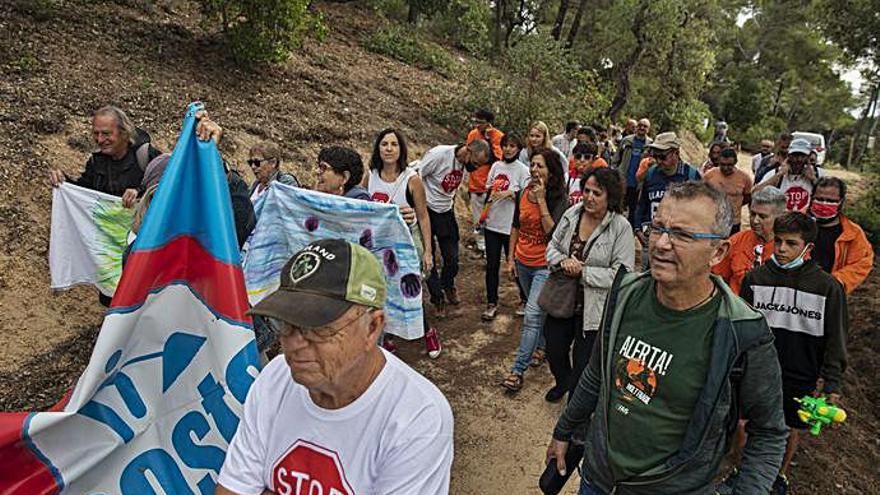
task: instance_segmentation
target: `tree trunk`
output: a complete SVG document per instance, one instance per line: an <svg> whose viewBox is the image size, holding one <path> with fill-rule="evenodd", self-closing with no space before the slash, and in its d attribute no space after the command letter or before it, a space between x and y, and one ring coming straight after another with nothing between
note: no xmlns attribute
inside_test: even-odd
<svg viewBox="0 0 880 495"><path fill-rule="evenodd" d="M773 116L777 116L778 114L780 102L782 94L784 87L784 76L780 76L778 83L777 91L775 96L774 103L771 114Z"/></svg>
<svg viewBox="0 0 880 495"><path fill-rule="evenodd" d="M582 19L587 6L588 0L580 0L576 13L574 18L565 44L565 48L570 49L572 48L578 34Z"/></svg>
<svg viewBox="0 0 880 495"><path fill-rule="evenodd" d="M504 26L504 14L506 6L506 0L495 0L495 13L493 39L493 49L492 58L496 57L501 54L502 49Z"/></svg>
<svg viewBox="0 0 880 495"><path fill-rule="evenodd" d="M420 15L420 11L418 3L418 0L409 0L409 7L408 11L407 22L412 25L417 25Z"/></svg>
<svg viewBox="0 0 880 495"><path fill-rule="evenodd" d="M860 143L861 137L865 128L872 106L877 97L877 91L880 86L880 83L874 85L874 89L872 91L867 104L862 112L856 131L853 137L855 143ZM857 154L851 156L851 163L858 164L859 160L859 155Z"/></svg>
<svg viewBox="0 0 880 495"><path fill-rule="evenodd" d="M612 121L616 121L620 110L627 104L630 87L630 76L632 71L647 48L647 37L644 31L644 26L647 19L647 11L651 0L641 0L637 11L630 28L636 40L636 45L626 59L622 63L618 65L616 79L617 83L616 94L606 114Z"/></svg>
<svg viewBox="0 0 880 495"><path fill-rule="evenodd" d="M859 166L859 170L862 171L861 162L867 148L868 142L871 136L875 135L878 120L877 117L878 99L880 96L880 83L875 85L872 97L872 101L869 105L870 109L867 120L872 121L870 129L866 135L865 138L859 146L859 150L854 161ZM878 145L875 142L875 147Z"/></svg>
<svg viewBox="0 0 880 495"><path fill-rule="evenodd" d="M560 0L560 4L555 22L551 31L551 35L554 40L559 41L561 31L565 21L569 6L569 0Z"/></svg>

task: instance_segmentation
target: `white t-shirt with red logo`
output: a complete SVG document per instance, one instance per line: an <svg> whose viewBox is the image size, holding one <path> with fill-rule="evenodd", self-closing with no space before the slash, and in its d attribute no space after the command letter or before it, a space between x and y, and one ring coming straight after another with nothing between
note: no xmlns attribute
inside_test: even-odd
<svg viewBox="0 0 880 495"><path fill-rule="evenodd" d="M500 160L493 164L488 176L486 186L492 190L501 192L509 190L520 192L528 186L531 178L528 166L518 160L511 163ZM509 234L512 227L516 196L493 203L490 207L485 224L486 229L500 234Z"/></svg>
<svg viewBox="0 0 880 495"><path fill-rule="evenodd" d="M788 174L782 178L779 189L786 195L786 209L789 211L799 211L804 212L810 203L813 189L813 183L808 180L804 175L796 175ZM824 176L824 170L820 167L816 167L816 179L820 178ZM763 178L762 182L766 182L768 179L776 176L777 171L769 174Z"/></svg>
<svg viewBox="0 0 880 495"><path fill-rule="evenodd" d="M387 362L375 380L359 398L341 409L326 410L313 403L305 387L294 382L283 355L276 357L266 366L250 389L244 407L244 415L229 448L218 482L229 490L244 495L260 495L266 488L280 495L444 495L448 493L453 453L453 417L448 401L434 385L391 354L383 350Z"/></svg>
<svg viewBox="0 0 880 495"><path fill-rule="evenodd" d="M464 165L457 162L455 154L456 145L440 145L428 150L421 159L418 166L419 172L424 184L428 208L435 213L444 213L449 211L453 208L455 193L462 181L464 173Z"/></svg>
<svg viewBox="0 0 880 495"><path fill-rule="evenodd" d="M409 181L416 172L408 168L399 174L395 181L390 183L383 180L379 170L371 170L368 187L368 191L373 202L389 203L401 206L410 206L407 199L407 194ZM418 223L416 219L413 223Z"/></svg>
<svg viewBox="0 0 880 495"><path fill-rule="evenodd" d="M568 191L569 205L573 205L580 202L583 194L581 190L581 179L577 177L569 177L567 180Z"/></svg>

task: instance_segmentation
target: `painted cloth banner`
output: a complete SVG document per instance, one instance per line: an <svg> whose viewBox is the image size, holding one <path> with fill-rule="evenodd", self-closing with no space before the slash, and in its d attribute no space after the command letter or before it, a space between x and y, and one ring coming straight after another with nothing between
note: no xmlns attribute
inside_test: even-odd
<svg viewBox="0 0 880 495"><path fill-rule="evenodd" d="M279 287L280 271L293 254L313 241L321 239L341 238L368 248L379 260L385 270L387 293L385 308L387 319L386 332L408 339L415 339L424 336L422 309L420 262L409 229L403 221L396 205L357 200L308 190L273 182L257 202L255 209L258 219L254 232L247 242L243 256L243 267L250 303L254 305Z"/></svg>
<svg viewBox="0 0 880 495"><path fill-rule="evenodd" d="M126 239L132 223L133 209L123 208L121 198L67 183L53 189L49 258L51 289L66 289L79 284L95 285L101 293L113 297L122 272L122 255L126 247Z"/></svg>
<svg viewBox="0 0 880 495"><path fill-rule="evenodd" d="M162 494L191 495L212 493L230 442L238 425L245 397L258 372L258 358L249 316L228 191L221 161L213 142L199 142L194 135L196 103L189 107L179 139L131 253L87 367L70 394L49 413L0 413L0 493L13 495L76 494Z"/></svg>

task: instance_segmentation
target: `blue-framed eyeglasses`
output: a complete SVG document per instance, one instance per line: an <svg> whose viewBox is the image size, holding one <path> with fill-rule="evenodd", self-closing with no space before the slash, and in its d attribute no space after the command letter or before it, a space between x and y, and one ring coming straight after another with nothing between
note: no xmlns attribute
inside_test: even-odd
<svg viewBox="0 0 880 495"><path fill-rule="evenodd" d="M714 233L710 233L692 232L679 229L672 229L650 223L644 223L641 227L642 233L647 236L660 236L663 234L667 234L673 242L684 243L690 243L699 240L707 239L712 240L724 239L726 236Z"/></svg>

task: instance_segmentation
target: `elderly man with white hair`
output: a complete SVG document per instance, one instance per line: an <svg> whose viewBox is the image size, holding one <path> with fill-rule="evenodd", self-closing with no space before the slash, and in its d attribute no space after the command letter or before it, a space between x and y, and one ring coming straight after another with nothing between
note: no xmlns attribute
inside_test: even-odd
<svg viewBox="0 0 880 495"><path fill-rule="evenodd" d="M774 241L773 224L776 218L786 212L786 196L777 188L771 186L758 191L752 196L749 208L749 219L750 229L739 232L730 238L730 248L722 261L712 269L713 273L722 277L735 293L739 293L742 281L748 271L766 262L772 255L774 251Z"/></svg>

